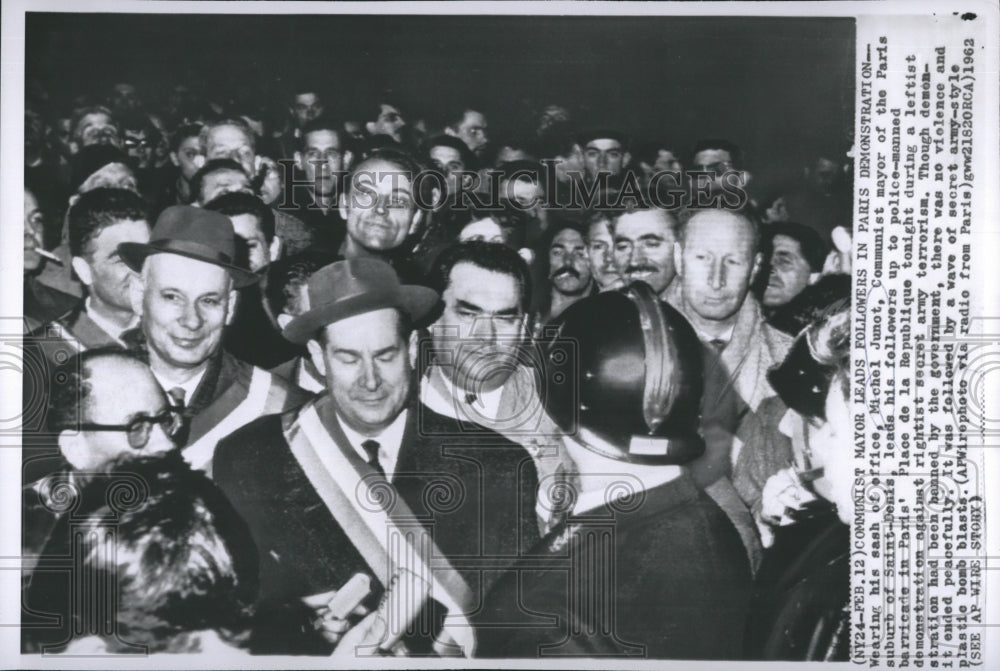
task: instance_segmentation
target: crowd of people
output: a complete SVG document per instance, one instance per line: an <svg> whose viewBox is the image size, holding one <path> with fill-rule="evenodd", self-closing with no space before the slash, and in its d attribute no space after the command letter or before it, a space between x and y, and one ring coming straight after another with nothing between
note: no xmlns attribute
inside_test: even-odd
<svg viewBox="0 0 1000 671"><path fill-rule="evenodd" d="M835 153L805 160L800 181L768 197L755 193L749 160L731 139L699 139L686 148L632 137L622 129L584 127L564 105L545 105L517 137L493 137L493 111L460 106L448 119L427 120L385 92L359 104L350 119L329 112L323 92L302 85L277 105L202 97L179 85L158 105L129 82L117 82L102 96L80 98L61 111L36 89L25 115L23 549L22 647L26 652L107 653L224 651L228 654L386 655L545 658L564 655L664 659L848 659L848 534L854 485L849 398L851 167Z"/></svg>

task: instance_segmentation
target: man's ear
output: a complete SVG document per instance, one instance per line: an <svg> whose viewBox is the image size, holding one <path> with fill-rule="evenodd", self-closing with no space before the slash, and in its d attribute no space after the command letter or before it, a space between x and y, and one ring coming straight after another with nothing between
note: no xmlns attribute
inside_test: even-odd
<svg viewBox="0 0 1000 671"><path fill-rule="evenodd" d="M349 150L344 150L342 157L342 170L349 171L353 163L354 157L353 152Z"/></svg>
<svg viewBox="0 0 1000 671"><path fill-rule="evenodd" d="M73 209L72 208L80 198L80 194L76 193L75 193L70 196L68 201L69 203L69 209Z"/></svg>
<svg viewBox="0 0 1000 671"><path fill-rule="evenodd" d="M369 135L375 135L375 123L371 121L365 123L365 128Z"/></svg>
<svg viewBox="0 0 1000 671"><path fill-rule="evenodd" d="M745 170L739 170L740 174L742 178L742 186L745 187L751 182L753 175L749 171Z"/></svg>
<svg viewBox="0 0 1000 671"><path fill-rule="evenodd" d="M73 270L82 283L89 288L93 284L92 270L89 264L84 258L74 256L71 260L71 265Z"/></svg>
<svg viewBox="0 0 1000 671"><path fill-rule="evenodd" d="M307 350L310 358L317 370L322 375L326 376L326 368L323 349L319 342L314 339L310 339L307 343Z"/></svg>
<svg viewBox="0 0 1000 671"><path fill-rule="evenodd" d="M271 262L277 261L281 254L282 248L282 240L279 236L275 235L269 247L269 257Z"/></svg>
<svg viewBox="0 0 1000 671"><path fill-rule="evenodd" d="M295 318L287 313L283 312L276 315L276 320L279 326L283 330L286 326L290 322Z"/></svg>
<svg viewBox="0 0 1000 671"><path fill-rule="evenodd" d="M141 317L143 313L143 300L145 283L141 273L136 273L136 276L130 284L129 289L129 298L132 310L135 315Z"/></svg>
<svg viewBox="0 0 1000 671"><path fill-rule="evenodd" d="M623 155L623 161L622 166L623 168L628 166L631 160L631 156L630 152L625 152Z"/></svg>
<svg viewBox="0 0 1000 671"><path fill-rule="evenodd" d="M234 289L229 290L229 297L224 325L228 326L234 318L238 305L239 293Z"/></svg>
<svg viewBox="0 0 1000 671"><path fill-rule="evenodd" d="M753 267L750 275L749 282L751 285L754 282L763 264L763 256L759 251L755 256L753 262Z"/></svg>
<svg viewBox="0 0 1000 671"><path fill-rule="evenodd" d="M676 241L673 244L673 256L675 272L679 276L683 276L683 249L680 242Z"/></svg>
<svg viewBox="0 0 1000 671"><path fill-rule="evenodd" d="M194 165L199 169L205 165L206 161L206 157L202 154L198 154L193 160Z"/></svg>
<svg viewBox="0 0 1000 671"><path fill-rule="evenodd" d="M295 151L293 155L296 162L300 170L305 170L305 163L303 154L299 151Z"/></svg>
<svg viewBox="0 0 1000 671"><path fill-rule="evenodd" d="M179 167L180 165L179 159L177 153L175 152L170 152L169 155L170 160L173 165Z"/></svg>
<svg viewBox="0 0 1000 671"><path fill-rule="evenodd" d="M62 430L58 437L58 443L60 451L63 456L75 469L83 471L89 469L90 464L88 447L82 433L68 430Z"/></svg>
<svg viewBox="0 0 1000 671"><path fill-rule="evenodd" d="M822 276L822 273L814 272L809 274L808 284L811 285L815 284Z"/></svg>

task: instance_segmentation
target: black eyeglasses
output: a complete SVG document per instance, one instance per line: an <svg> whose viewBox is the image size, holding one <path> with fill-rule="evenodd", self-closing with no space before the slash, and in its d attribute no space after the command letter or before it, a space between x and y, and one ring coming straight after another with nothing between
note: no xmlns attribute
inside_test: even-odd
<svg viewBox="0 0 1000 671"><path fill-rule="evenodd" d="M129 444L133 449L142 449L148 444L153 426L158 424L175 444L180 445L186 440L187 419L177 409L169 409L158 415L154 416L137 418L127 424L121 425L90 423L81 423L74 427L86 431L109 431L126 433Z"/></svg>

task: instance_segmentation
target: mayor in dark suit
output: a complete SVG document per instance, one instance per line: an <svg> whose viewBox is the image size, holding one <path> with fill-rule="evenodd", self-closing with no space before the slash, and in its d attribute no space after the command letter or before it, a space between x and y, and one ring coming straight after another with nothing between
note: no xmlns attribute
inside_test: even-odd
<svg viewBox="0 0 1000 671"><path fill-rule="evenodd" d="M306 344L314 361L322 362L328 391L300 411L260 418L220 442L214 458L213 477L248 523L261 555L261 601L278 604L337 590L357 572L379 577L372 567L372 551L358 547L351 529L317 489L315 469L304 468L293 438L307 416L318 417L317 469L334 479L351 470L361 478L349 498L362 518L377 499L392 520L403 507L424 529L435 547L434 560L443 555L468 588L470 604L478 604L500 573L531 547L538 537L534 516L537 476L531 457L523 448L486 429L471 433L455 420L437 414L418 402L415 385L417 335L411 326L426 318L440 298L429 288L401 285L391 266L377 259L351 259L323 267L308 279L307 309L285 326L283 333L292 343ZM341 459L339 473L330 467L333 457ZM385 588L375 579L373 598Z"/></svg>

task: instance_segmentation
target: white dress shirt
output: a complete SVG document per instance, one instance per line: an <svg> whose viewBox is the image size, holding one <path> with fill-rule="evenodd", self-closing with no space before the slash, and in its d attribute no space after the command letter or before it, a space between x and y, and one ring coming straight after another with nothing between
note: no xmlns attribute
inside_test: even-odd
<svg viewBox="0 0 1000 671"><path fill-rule="evenodd" d="M470 393L456 387L439 366L432 366L428 376L421 379L420 394L421 402L435 412L450 418L478 423L487 420L491 422L496 421L499 413L504 386L502 385L493 390L476 394L475 399L469 404L465 397ZM448 391L443 395L440 388L436 384ZM436 376L433 385L430 376Z"/></svg>
<svg viewBox="0 0 1000 671"><path fill-rule="evenodd" d="M379 436L366 436L357 432L347 425L338 414L337 419L340 426L352 447L366 463L369 459L369 455L361 444L369 439L379 442L378 460L388 479L392 480L400 450L408 411L404 410Z"/></svg>
<svg viewBox="0 0 1000 671"><path fill-rule="evenodd" d="M160 386L167 392L174 388L181 388L184 392L184 403L185 407L190 405L191 401L198 386L202 380L207 370L207 365L202 371L183 384L176 384L164 379L153 370L153 374Z"/></svg>

